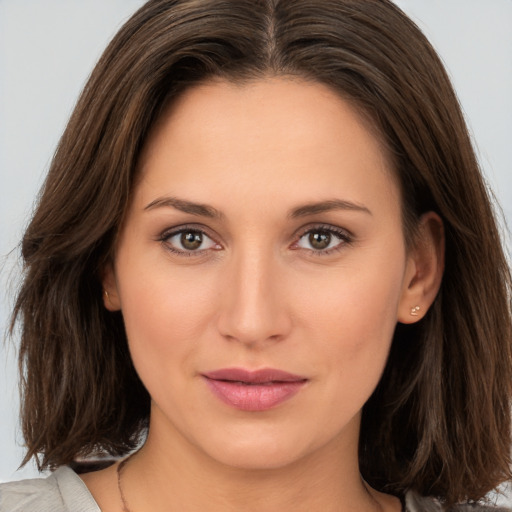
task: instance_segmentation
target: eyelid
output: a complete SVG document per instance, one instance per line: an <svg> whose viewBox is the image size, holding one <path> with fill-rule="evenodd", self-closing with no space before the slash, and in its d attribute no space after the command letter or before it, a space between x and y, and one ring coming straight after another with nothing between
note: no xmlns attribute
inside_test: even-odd
<svg viewBox="0 0 512 512"><path fill-rule="evenodd" d="M178 255L190 257L203 255L207 252L213 250L219 250L223 248L218 241L218 236L212 235L210 230L203 225L191 224L184 224L165 229L158 235L157 240L163 244L168 251ZM302 250L317 256L324 256L336 252L353 243L354 239L354 235L348 230L331 224L320 223L318 224L309 224L300 228L293 237L295 241L289 246L293 250ZM168 242L169 239L177 235L187 231L195 231L210 239L216 245L205 249L191 250L181 250L172 246ZM306 235L315 231L319 231L328 232L340 240L336 246L325 249L309 249L298 246L299 241Z"/></svg>
<svg viewBox="0 0 512 512"><path fill-rule="evenodd" d="M352 244L354 240L354 235L347 229L332 225L320 223L321 224L310 224L301 228L295 235L295 241L291 247L294 250L302 250L306 251L310 254L317 256L325 256L341 250L348 245ZM306 235L316 231L321 231L329 233L340 239L340 243L333 247L325 249L317 249L319 250L305 248L298 246L299 241Z"/></svg>
<svg viewBox="0 0 512 512"><path fill-rule="evenodd" d="M163 230L156 239L166 246L164 247L169 251L174 254L187 257L202 256L207 252L213 250L218 250L222 248L221 244L217 241L217 237L211 234L209 229L204 226L195 224L184 224ZM169 240L175 236L187 231L200 233L212 241L216 245L205 249L191 250L181 250L170 245Z"/></svg>

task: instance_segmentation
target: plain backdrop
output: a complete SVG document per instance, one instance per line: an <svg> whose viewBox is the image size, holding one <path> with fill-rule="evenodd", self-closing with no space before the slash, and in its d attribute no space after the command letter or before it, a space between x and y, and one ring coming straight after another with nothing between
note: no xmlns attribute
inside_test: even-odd
<svg viewBox="0 0 512 512"><path fill-rule="evenodd" d="M56 145L79 93L102 50L120 26L143 2L139 0L0 0L0 330L6 331L13 293L12 277L18 272L16 248ZM485 174L503 208L505 218L512 222L512 0L395 0L416 21L437 48L451 75L469 124ZM4 347L0 342L0 481L37 475L32 464L16 472L23 455L22 441L17 425L18 408L15 349L9 341Z"/></svg>

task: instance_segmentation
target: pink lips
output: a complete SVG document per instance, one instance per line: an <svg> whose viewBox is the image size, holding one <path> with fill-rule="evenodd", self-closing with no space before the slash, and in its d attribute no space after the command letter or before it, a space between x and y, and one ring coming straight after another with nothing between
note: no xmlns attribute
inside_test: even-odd
<svg viewBox="0 0 512 512"><path fill-rule="evenodd" d="M266 369L251 371L239 368L228 368L209 372L203 375L211 391L220 399L227 404L244 411L263 411L274 407L295 395L307 382L306 378L275 369Z"/></svg>

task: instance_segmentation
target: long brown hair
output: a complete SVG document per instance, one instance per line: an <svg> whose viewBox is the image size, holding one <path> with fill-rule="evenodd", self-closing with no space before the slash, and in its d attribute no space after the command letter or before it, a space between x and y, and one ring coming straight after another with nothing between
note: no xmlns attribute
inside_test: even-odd
<svg viewBox="0 0 512 512"><path fill-rule="evenodd" d="M443 218L446 235L446 267L441 291L425 318L413 326L398 325L386 370L374 394L364 407L360 443L361 472L375 488L398 494L410 488L423 494L439 496L447 505L462 500L476 500L510 476L510 400L512 392L511 315L511 279L489 197L481 175L457 99L439 58L416 26L389 0L150 0L122 27L102 56L84 90L60 142L33 217L21 244L25 271L13 318L21 327L20 363L22 391L22 426L28 449L25 462L37 455L40 467L55 467L98 451L120 456L136 446L146 431L150 399L131 364L121 314L105 311L101 297L100 272L112 254L115 238L130 200L139 155L149 131L164 106L186 88L215 76L238 82L273 75L293 75L327 84L367 116L391 153L401 187L405 237L410 240L419 214L432 210Z"/></svg>

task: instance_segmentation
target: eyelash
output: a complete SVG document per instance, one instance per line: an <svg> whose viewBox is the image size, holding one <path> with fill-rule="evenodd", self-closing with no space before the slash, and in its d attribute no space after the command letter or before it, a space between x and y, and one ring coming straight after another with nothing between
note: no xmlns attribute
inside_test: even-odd
<svg viewBox="0 0 512 512"><path fill-rule="evenodd" d="M350 245L353 241L353 237L348 231L329 225L316 225L310 226L303 229L297 239L290 247L294 250L304 250L314 256L327 256L335 252L341 251L345 245ZM210 249L218 250L222 247L202 228L197 226L186 226L164 231L158 238L168 251L179 256L188 257L198 257L202 255ZM196 250L181 250L172 246L169 241L175 236L184 234L185 233L193 233L198 234L211 240L216 247ZM298 245L301 240L307 235L314 233L323 233L336 237L339 241L335 246L327 249L319 250L304 248Z"/></svg>
<svg viewBox="0 0 512 512"><path fill-rule="evenodd" d="M330 225L319 225L309 226L303 229L297 241L291 247L296 250L302 249L308 251L309 254L320 257L327 256L339 251L343 250L344 247L353 243L353 235L346 230ZM335 246L327 249L321 250L302 248L297 245L306 235L313 233L325 233L338 239L339 241Z"/></svg>
<svg viewBox="0 0 512 512"><path fill-rule="evenodd" d="M170 244L170 239L178 235L181 235L185 233L190 233L199 234L203 237L207 237L209 239L217 246L213 250L219 250L220 246L204 229L197 226L186 225L173 229L164 231L159 237L158 239L165 247L168 251L179 256L190 257L197 257L203 255L210 248L197 250L181 250L174 247Z"/></svg>

